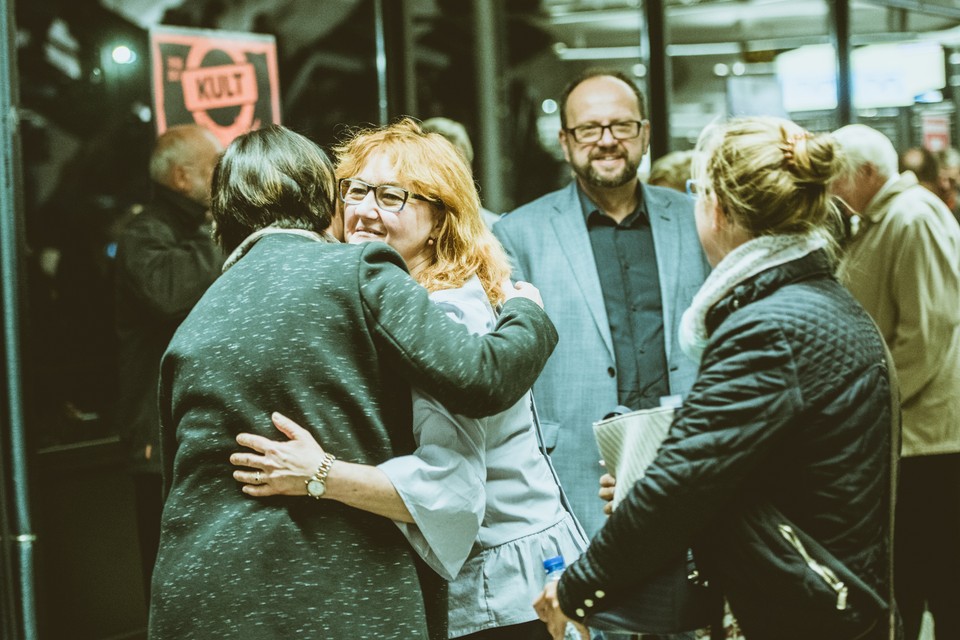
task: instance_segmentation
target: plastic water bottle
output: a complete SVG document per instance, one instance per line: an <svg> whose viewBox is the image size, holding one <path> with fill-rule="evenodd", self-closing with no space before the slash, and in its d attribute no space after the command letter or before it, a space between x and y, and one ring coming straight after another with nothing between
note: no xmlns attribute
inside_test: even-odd
<svg viewBox="0 0 960 640"><path fill-rule="evenodd" d="M564 558L560 555L543 560L543 566L546 573L546 583L559 580L565 568L565 563Z"/></svg>
<svg viewBox="0 0 960 640"><path fill-rule="evenodd" d="M565 568L565 562L563 556L559 555L544 560L543 565L546 575L545 583L559 580ZM564 636L564 640L581 640L581 635L572 623L568 622L565 629Z"/></svg>

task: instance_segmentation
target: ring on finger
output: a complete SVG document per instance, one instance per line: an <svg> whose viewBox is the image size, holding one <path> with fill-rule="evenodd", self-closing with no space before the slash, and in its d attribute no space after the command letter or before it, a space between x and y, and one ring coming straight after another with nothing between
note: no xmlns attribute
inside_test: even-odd
<svg viewBox="0 0 960 640"><path fill-rule="evenodd" d="M258 470L255 475L255 484L259 485L263 484L262 479L262 473Z"/></svg>

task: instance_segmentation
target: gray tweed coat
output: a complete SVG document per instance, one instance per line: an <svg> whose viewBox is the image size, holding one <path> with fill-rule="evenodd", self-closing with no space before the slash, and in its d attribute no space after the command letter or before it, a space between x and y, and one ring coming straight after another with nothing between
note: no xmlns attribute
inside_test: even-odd
<svg viewBox="0 0 960 640"><path fill-rule="evenodd" d="M175 334L162 362L160 393L164 470L167 493L159 554L154 574L149 630L152 640L200 638L426 638L425 604L411 549L392 522L330 501L315 501L305 497L257 499L246 496L231 476L230 454L239 449L233 439L241 430L276 437L269 415L279 409L310 429L320 442L350 461L373 464L414 451L410 417L411 383L440 399L453 411L476 416L494 414L514 404L532 384L556 343L556 332L544 313L527 299L506 302L497 332L479 338L449 319L405 272L399 255L381 242L358 246L323 243L287 233L263 237L210 288Z"/></svg>

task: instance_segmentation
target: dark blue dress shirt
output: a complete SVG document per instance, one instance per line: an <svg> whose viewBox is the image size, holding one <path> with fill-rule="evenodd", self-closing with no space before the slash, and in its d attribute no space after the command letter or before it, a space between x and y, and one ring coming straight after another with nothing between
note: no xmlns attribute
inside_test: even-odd
<svg viewBox="0 0 960 640"><path fill-rule="evenodd" d="M661 397L670 395L664 341L662 304L658 269L652 231L641 185L638 185L638 207L619 224L607 215L577 186L599 277L616 359L619 403L633 410L659 406Z"/></svg>

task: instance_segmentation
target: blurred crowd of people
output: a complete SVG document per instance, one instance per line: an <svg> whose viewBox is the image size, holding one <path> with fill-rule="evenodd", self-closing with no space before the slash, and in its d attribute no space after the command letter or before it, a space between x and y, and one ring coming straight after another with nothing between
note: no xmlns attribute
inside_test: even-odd
<svg viewBox="0 0 960 640"><path fill-rule="evenodd" d="M910 171L916 175L920 184L943 200L954 216L960 218L960 169L960 151L951 147L934 152L924 147L911 147L902 152L899 157L899 171Z"/></svg>

